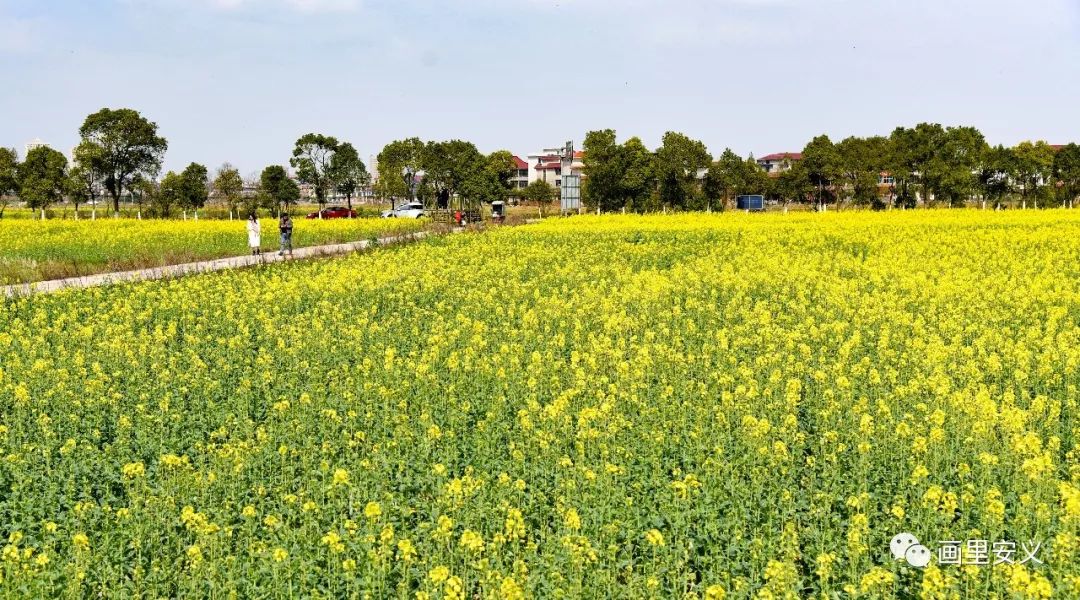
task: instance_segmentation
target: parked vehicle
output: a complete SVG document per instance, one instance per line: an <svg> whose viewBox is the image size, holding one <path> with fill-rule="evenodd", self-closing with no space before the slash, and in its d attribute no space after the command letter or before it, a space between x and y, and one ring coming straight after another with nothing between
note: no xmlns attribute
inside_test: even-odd
<svg viewBox="0 0 1080 600"><path fill-rule="evenodd" d="M382 218L419 218L424 216L424 208L421 202L410 202L398 206L390 210L387 210L382 213Z"/></svg>
<svg viewBox="0 0 1080 600"><path fill-rule="evenodd" d="M320 212L322 219L349 218L356 218L357 214L354 210L340 206L331 206L316 212L311 213L306 216L307 219L316 219L320 218Z"/></svg>

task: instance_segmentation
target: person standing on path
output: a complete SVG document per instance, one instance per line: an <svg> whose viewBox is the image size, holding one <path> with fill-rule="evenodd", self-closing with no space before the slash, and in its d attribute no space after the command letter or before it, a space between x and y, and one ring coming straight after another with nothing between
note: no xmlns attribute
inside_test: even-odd
<svg viewBox="0 0 1080 600"><path fill-rule="evenodd" d="M261 254L261 226L256 214L252 211L247 222L248 243L252 255L257 255Z"/></svg>
<svg viewBox="0 0 1080 600"><path fill-rule="evenodd" d="M293 253L292 240L293 224L291 218L288 214L283 212L279 218L280 245L279 256L284 255L287 248L290 258Z"/></svg>

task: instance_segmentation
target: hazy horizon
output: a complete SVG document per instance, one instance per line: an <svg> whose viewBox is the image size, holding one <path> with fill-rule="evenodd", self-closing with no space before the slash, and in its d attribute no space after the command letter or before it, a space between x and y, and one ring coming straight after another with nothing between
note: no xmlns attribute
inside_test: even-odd
<svg viewBox="0 0 1080 600"><path fill-rule="evenodd" d="M614 128L622 140L635 135L654 148L665 131L676 130L704 141L715 156L728 146L741 155L800 150L812 136L886 135L895 127L925 121L978 127L993 145L1042 138L1053 144L1080 141L1080 83L1075 66L1080 55L1080 4L1073 0L889 1L823 0L812 4L790 0L517 0L449 0L439 3L399 0L104 0L100 2L0 0L0 62L8 86L0 102L0 145L18 148L37 137L66 153L76 144L84 116L103 107L132 107L157 124L170 143L164 169L177 169L194 160L214 169L226 160L248 175L268 164L286 164L295 138L312 130L352 142L366 162L393 138L469 139L485 152L504 148L520 156L573 139L579 147L587 129Z"/></svg>

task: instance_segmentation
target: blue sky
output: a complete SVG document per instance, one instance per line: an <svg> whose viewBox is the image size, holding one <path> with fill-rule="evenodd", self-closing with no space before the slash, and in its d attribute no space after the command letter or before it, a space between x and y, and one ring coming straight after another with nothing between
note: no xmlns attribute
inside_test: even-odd
<svg viewBox="0 0 1080 600"><path fill-rule="evenodd" d="M978 126L993 144L1041 138L1059 144L1080 138L1080 0L18 0L0 0L0 144L19 148L35 137L66 151L74 145L84 116L104 106L135 108L159 125L170 144L165 167L175 169L195 160L213 168L229 160L246 175L270 164L286 162L295 138L312 130L353 142L365 158L395 138L469 139L484 151L505 148L522 155L572 138L579 146L586 130L611 127L623 138L636 134L653 148L666 130L678 130L703 140L715 155L729 146L741 154L797 150L811 137L886 134L896 125L927 121Z"/></svg>

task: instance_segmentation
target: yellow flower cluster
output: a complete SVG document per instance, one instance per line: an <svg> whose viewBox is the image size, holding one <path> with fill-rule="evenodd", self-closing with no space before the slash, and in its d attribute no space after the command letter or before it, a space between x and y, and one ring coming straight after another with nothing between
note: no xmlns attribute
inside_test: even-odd
<svg viewBox="0 0 1080 600"><path fill-rule="evenodd" d="M591 598L1074 597L1080 587L1080 269L1080 211L954 211L769 215L587 216L439 238L354 256L13 299L0 303L0 513L10 516L0 560L3 590L20 597L226 597ZM1016 563L1038 544L1037 562L980 566L937 564L918 570L891 558L888 540L905 530L935 551L940 540L1013 540Z"/></svg>

